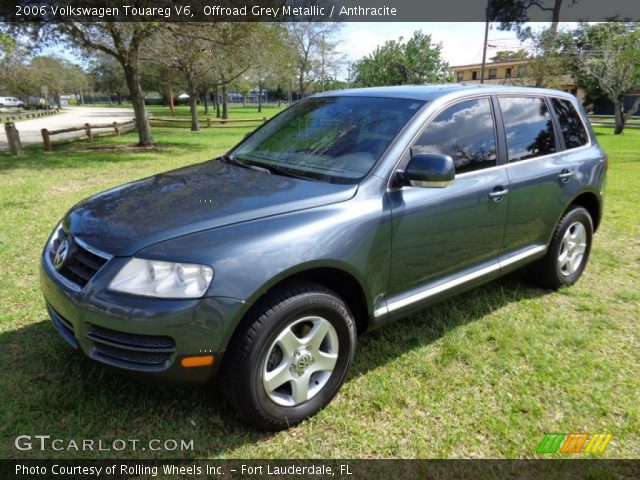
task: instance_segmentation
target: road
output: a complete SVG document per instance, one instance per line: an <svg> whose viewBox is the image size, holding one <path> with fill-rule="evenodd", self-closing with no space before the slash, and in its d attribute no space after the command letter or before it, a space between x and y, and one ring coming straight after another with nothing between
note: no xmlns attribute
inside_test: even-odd
<svg viewBox="0 0 640 480"><path fill-rule="evenodd" d="M83 126L85 123L98 124L117 122L124 122L134 118L133 109L123 108L95 107L65 107L62 113L55 115L42 117L34 119L16 122L16 127L20 135L20 138L23 145L42 143L41 129L45 128L52 130ZM5 135L4 128L0 127L0 150L6 150L8 147ZM53 141L58 140L66 136L77 136L80 132L74 132L66 134L61 134L55 137Z"/></svg>

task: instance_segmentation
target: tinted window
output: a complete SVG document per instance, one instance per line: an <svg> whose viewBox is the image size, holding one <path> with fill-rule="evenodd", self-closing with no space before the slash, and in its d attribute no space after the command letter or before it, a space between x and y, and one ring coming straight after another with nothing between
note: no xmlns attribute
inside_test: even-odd
<svg viewBox="0 0 640 480"><path fill-rule="evenodd" d="M571 102L567 100L557 99L552 99L552 105L560 123L560 127L565 143L566 149L578 147L584 145L588 142L588 136L583 124L577 112Z"/></svg>
<svg viewBox="0 0 640 480"><path fill-rule="evenodd" d="M398 133L423 105L424 101L396 98L385 98L338 96L305 99L291 107L258 130L233 151L238 160L257 165L286 174L301 176L306 178L339 183L355 183L367 173L391 143Z"/></svg>
<svg viewBox="0 0 640 480"><path fill-rule="evenodd" d="M504 123L507 140L509 162L519 161L556 152L555 139L552 121L544 99L531 97L501 97L499 101Z"/></svg>
<svg viewBox="0 0 640 480"><path fill-rule="evenodd" d="M454 105L441 112L428 126L414 147L414 153L439 153L451 156L454 161L456 173L464 173L496 165L496 145L494 124L490 102L488 98L482 98L462 102Z"/></svg>

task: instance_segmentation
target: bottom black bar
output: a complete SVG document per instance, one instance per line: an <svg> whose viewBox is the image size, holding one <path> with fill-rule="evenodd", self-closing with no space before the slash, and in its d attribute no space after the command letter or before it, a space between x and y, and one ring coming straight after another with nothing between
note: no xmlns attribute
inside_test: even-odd
<svg viewBox="0 0 640 480"><path fill-rule="evenodd" d="M96 479L100 480L161 479L199 480L220 478L229 479L310 479L330 478L338 480L367 479L418 479L422 480L433 479L527 479L536 480L593 479L604 480L640 478L640 460L587 460L577 459L555 460L323 460L64 460L6 460L0 460L0 480L15 479Z"/></svg>

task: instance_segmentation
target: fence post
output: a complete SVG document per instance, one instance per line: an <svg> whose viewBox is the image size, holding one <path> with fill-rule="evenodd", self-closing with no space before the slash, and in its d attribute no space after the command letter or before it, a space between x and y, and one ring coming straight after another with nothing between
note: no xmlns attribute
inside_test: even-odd
<svg viewBox="0 0 640 480"><path fill-rule="evenodd" d="M89 123L85 123L85 127L86 133L87 136L89 141L93 140L92 139L91 125Z"/></svg>
<svg viewBox="0 0 640 480"><path fill-rule="evenodd" d="M117 122L113 122L113 126L115 133L115 134L119 136L120 134L119 128Z"/></svg>
<svg viewBox="0 0 640 480"><path fill-rule="evenodd" d="M21 143L20 139L19 134L13 122L6 122L5 125L5 131L10 151L12 155L19 156L23 156L24 154Z"/></svg>
<svg viewBox="0 0 640 480"><path fill-rule="evenodd" d="M40 130L43 138L44 151L52 151L52 147L49 133L48 129L44 128Z"/></svg>
<svg viewBox="0 0 640 480"><path fill-rule="evenodd" d="M212 118L208 117L207 116L206 121L207 128L211 128L212 124L211 119Z"/></svg>

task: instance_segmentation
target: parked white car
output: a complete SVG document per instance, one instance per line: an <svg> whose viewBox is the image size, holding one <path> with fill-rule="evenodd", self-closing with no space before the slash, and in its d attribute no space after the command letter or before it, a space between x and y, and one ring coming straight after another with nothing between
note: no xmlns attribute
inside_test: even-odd
<svg viewBox="0 0 640 480"><path fill-rule="evenodd" d="M22 108L24 107L24 103L18 99L14 97L10 97L6 96L8 97L0 97L0 108Z"/></svg>

